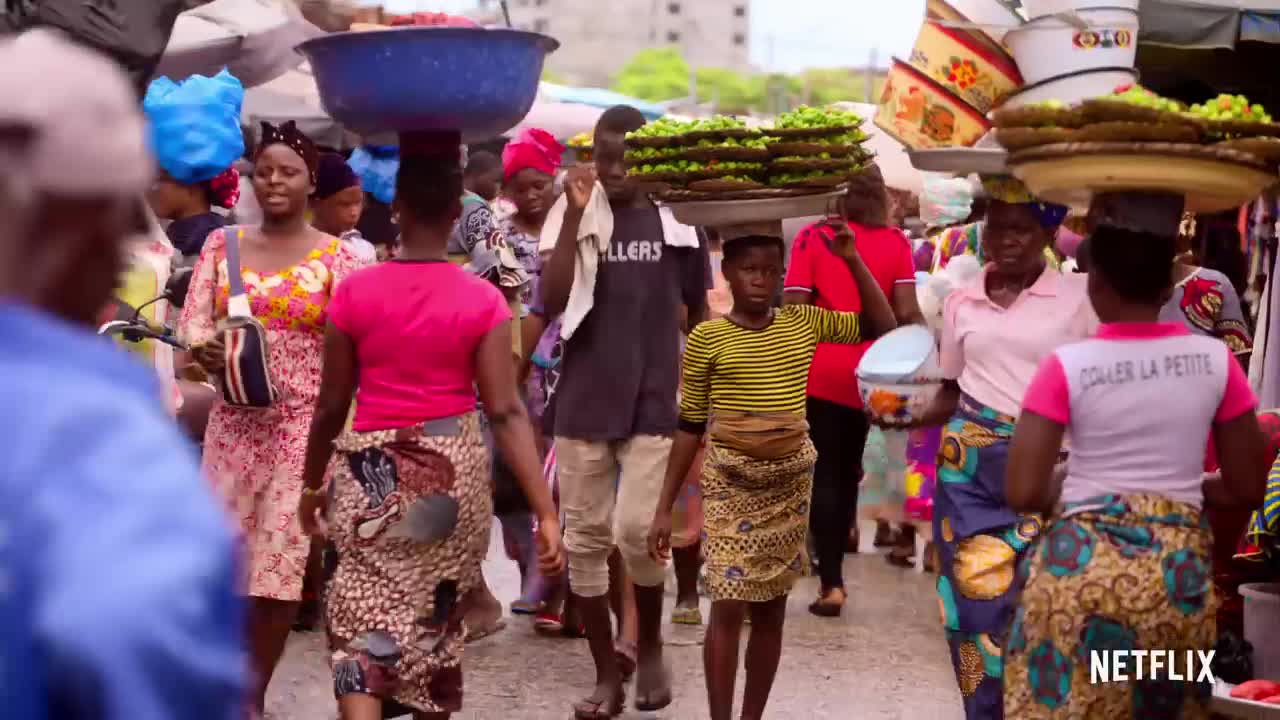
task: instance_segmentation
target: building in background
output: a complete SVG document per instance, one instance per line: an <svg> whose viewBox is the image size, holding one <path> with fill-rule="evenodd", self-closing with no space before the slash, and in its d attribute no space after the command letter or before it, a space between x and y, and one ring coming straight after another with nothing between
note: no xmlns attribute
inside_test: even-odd
<svg viewBox="0 0 1280 720"><path fill-rule="evenodd" d="M547 69L558 78L570 84L604 87L636 52L650 47L675 46L693 67L721 67L743 72L751 71L750 0L507 0L513 27L554 35L561 43L561 48L547 58ZM498 0L478 0L477 19L487 24L503 22Z"/></svg>

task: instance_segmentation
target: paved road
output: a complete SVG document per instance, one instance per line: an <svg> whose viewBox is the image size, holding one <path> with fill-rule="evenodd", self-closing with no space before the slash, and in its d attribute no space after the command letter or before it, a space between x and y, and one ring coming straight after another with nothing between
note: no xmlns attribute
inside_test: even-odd
<svg viewBox="0 0 1280 720"><path fill-rule="evenodd" d="M852 600L843 618L832 620L811 617L804 608L816 592L816 580L806 580L798 586L791 597L783 658L767 715L796 720L919 719L958 720L964 716L947 657L931 576L890 567L878 555L847 556L846 573ZM466 707L455 720L564 720L572 717L570 703L590 690L593 674L584 641L539 638L523 619L510 619L506 631L470 646L465 659ZM321 634L294 634L283 665L269 690L268 717L272 720L331 720L337 717ZM707 718L698 629L671 627L667 637L677 683L675 704L659 714L627 713L624 719L659 718L666 720L699 720ZM514 565L502 556L500 542L495 542L484 570L499 598L508 603L518 595L518 577Z"/></svg>

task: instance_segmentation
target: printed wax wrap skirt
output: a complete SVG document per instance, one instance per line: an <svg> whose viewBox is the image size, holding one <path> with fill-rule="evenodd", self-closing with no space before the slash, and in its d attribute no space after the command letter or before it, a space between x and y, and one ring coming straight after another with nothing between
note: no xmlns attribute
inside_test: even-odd
<svg viewBox="0 0 1280 720"><path fill-rule="evenodd" d="M997 720L1002 717L1003 644L1018 600L1015 573L1018 559L1040 533L1041 525L1037 517L1020 515L1007 507L1004 500L1004 481L1008 450L1016 419L999 413L966 396L942 434L933 513L934 538L941 558L937 589L952 660L967 719Z"/></svg>
<svg viewBox="0 0 1280 720"><path fill-rule="evenodd" d="M1198 660L1189 673L1181 658L1213 649L1216 641L1216 601L1211 580L1211 530L1198 508L1154 495L1110 496L1068 506L1061 517L1053 521L1022 563L1026 582L1006 647L1005 714L1011 718L1096 718L1175 719L1207 718L1211 684L1198 682ZM1127 664L1131 681L1091 684L1091 651L1122 650L1175 650L1176 673L1192 680L1170 680L1165 668L1158 679L1136 680L1136 662Z"/></svg>
<svg viewBox="0 0 1280 720"><path fill-rule="evenodd" d="M702 476L702 496L705 527L706 585L711 600L769 601L788 594L796 580L809 573L806 543L816 450L806 435L799 451L777 460L763 460L708 442Z"/></svg>
<svg viewBox="0 0 1280 720"><path fill-rule="evenodd" d="M398 712L455 712L461 709L464 597L481 582L481 563L489 544L492 509L489 458L478 412L432 421L411 428L372 432L347 432L338 439L330 471L334 485L330 533L337 555L336 569L328 588L327 609L336 697L356 692L381 698Z"/></svg>

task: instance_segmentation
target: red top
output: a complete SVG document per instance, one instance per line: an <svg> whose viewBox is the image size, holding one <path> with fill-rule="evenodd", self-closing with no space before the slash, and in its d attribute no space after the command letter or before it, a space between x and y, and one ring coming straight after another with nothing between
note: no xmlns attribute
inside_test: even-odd
<svg viewBox="0 0 1280 720"><path fill-rule="evenodd" d="M835 233L821 222L802 228L794 241L784 290L812 293L814 305L826 309L849 312L862 312L858 290L847 264L832 252L829 244ZM857 250L884 293L891 301L894 286L905 283L915 284L915 270L910 241L899 230L892 228L874 228L851 223ZM808 382L808 396L856 408L862 407L855 374L856 368L871 343L865 342L854 345L820 344L813 359Z"/></svg>

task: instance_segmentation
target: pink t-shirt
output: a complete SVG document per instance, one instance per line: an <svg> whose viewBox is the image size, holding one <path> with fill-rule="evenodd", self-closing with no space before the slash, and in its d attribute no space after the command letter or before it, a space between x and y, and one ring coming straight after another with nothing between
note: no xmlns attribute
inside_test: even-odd
<svg viewBox="0 0 1280 720"><path fill-rule="evenodd" d="M1023 409L1068 427L1073 442L1061 499L1070 504L1109 494L1154 493L1199 507L1202 502L1201 473L1209 432L1214 424L1230 421L1256 408L1256 400L1245 375L1228 346L1215 338L1193 335L1181 323L1104 324L1095 338L1061 347L1045 360L1026 392Z"/></svg>
<svg viewBox="0 0 1280 720"><path fill-rule="evenodd" d="M798 233L793 245L785 282L785 291L811 292L814 305L825 309L847 312L861 312L862 308L856 284L846 263L832 252L828 244L835 232L823 224L810 224ZM857 250L886 297L891 300L896 285L910 283L914 288L915 270L910 241L896 228L873 228L851 223ZM872 342L853 344L819 344L812 362L807 389L808 396L856 408L863 407L856 380L856 368Z"/></svg>
<svg viewBox="0 0 1280 720"><path fill-rule="evenodd" d="M952 292L945 301L940 346L940 363L944 377L957 381L962 391L979 402L1005 415L1017 416L1027 387L1045 357L1062 345L1089 337L1097 326L1097 319L1087 295L1087 276L1082 274L1064 274L1047 267L1042 275L1006 309L990 301L985 290L985 270L968 285Z"/></svg>
<svg viewBox="0 0 1280 720"><path fill-rule="evenodd" d="M476 408L475 368L477 347L486 334L513 316L499 289L450 262L389 262L357 271L339 286L328 306L329 319L355 342L359 372L356 413L352 429L360 432L407 427L427 420L464 414Z"/></svg>

